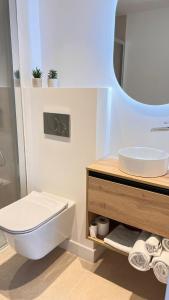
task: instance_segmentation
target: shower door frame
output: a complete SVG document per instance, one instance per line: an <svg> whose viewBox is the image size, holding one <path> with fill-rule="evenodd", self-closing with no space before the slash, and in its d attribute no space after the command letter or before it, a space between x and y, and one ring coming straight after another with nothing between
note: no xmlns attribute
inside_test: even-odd
<svg viewBox="0 0 169 300"><path fill-rule="evenodd" d="M15 101L16 121L17 135L18 157L19 162L18 167L19 178L20 186L20 197L26 196L27 192L27 180L26 163L25 144L24 125L23 112L22 91L22 81L20 78L20 87L14 87ZM11 42L12 59L13 67L13 71L14 73L16 69L20 71L20 64L19 45L18 32L17 11L16 0L8 0L9 2L9 14L10 20Z"/></svg>

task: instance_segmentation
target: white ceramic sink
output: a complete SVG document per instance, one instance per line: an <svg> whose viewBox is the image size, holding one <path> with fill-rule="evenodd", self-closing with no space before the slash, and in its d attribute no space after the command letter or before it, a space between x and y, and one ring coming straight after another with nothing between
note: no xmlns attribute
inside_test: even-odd
<svg viewBox="0 0 169 300"><path fill-rule="evenodd" d="M145 147L127 147L129 148L124 148L120 150L119 151L119 169L124 172L131 175L145 177L157 177L162 176L166 174L168 170L169 159L169 155L167 152L153 148Z"/></svg>

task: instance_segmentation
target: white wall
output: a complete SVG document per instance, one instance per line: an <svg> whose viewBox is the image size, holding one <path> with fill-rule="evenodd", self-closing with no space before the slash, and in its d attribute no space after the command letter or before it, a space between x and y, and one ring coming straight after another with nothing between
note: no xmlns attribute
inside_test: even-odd
<svg viewBox="0 0 169 300"><path fill-rule="evenodd" d="M65 27L57 26L54 35L44 28L44 36L48 35L45 45L50 45L49 49L52 56L52 63L47 53L47 47L43 44L43 57L46 52L45 68L53 66L54 51L50 48L56 36L57 40L56 47L57 53L60 53L59 61L61 61L60 70L64 70L61 77L62 83L75 86L97 86L112 85L112 89L100 91L93 89L29 89L30 82L28 62L32 63L29 53L30 42L26 34L25 17L26 10L21 6L25 3L21 0L17 1L21 3L18 8L19 16L19 26L20 52L22 67L25 76L24 84L29 86L23 90L25 132L27 160L28 181L29 191L33 189L44 190L69 197L77 202L77 211L72 239L85 247L91 247L91 243L85 239L85 167L94 159L109 153L109 148L115 157L119 148L131 145L148 145L163 148L169 151L168 133L150 133L150 127L162 125L169 115L169 106L159 108L140 104L132 100L121 90L112 74L112 51L113 39L112 34L114 21L116 1L92 1L87 5L88 1L77 1L71 0L72 10L68 0L69 14L66 8L65 1L57 1L60 14L59 21L68 25ZM43 135L42 114L44 110L53 112L62 111L70 112L72 116L72 139L68 143L53 139L48 139ZM68 20L79 15L76 25L81 23L79 19L86 20L89 14L90 28L81 25L81 32L72 24L67 24ZM52 9L46 5L46 12ZM53 18L49 18L48 22L53 22ZM103 28L96 28L95 23ZM42 11L45 4L43 0ZM80 32L83 36L79 39ZM47 15L43 19L47 21ZM77 29L72 33L72 29ZM78 7L80 2L82 6ZM70 71L67 66L71 67ZM74 52L77 56L77 61Z"/></svg>
<svg viewBox="0 0 169 300"><path fill-rule="evenodd" d="M17 9L18 29L19 48L20 60L20 66L21 80L22 86L30 87L32 83L31 78L32 80L32 69L36 67L42 67L41 62L41 44L40 37L39 14L39 0L25 0L27 1L20 0L16 0Z"/></svg>
<svg viewBox="0 0 169 300"><path fill-rule="evenodd" d="M27 1L17 0L18 13L19 33L21 61L21 68L23 80L23 85L29 87L31 83L31 70L35 65L42 67L44 74L44 85L46 85L46 78L49 68L55 68L59 71L60 85L63 87L106 87L111 85L112 77L112 46L113 28L112 21L113 15L112 4L112 0L105 1L101 0L69 0L37 0L35 1L31 0Z"/></svg>
<svg viewBox="0 0 169 300"><path fill-rule="evenodd" d="M112 76L111 78L112 46L112 6L112 0L107 0L105 6L105 1L101 0L84 0L86 1L73 0L69 1L65 0L40 0L40 16L41 34L42 56L42 63L44 71L46 74L50 68L56 68L59 72L61 86L72 87L76 86L94 87L107 86L111 85Z"/></svg>
<svg viewBox="0 0 169 300"><path fill-rule="evenodd" d="M86 221L86 168L92 161L96 160L96 146L99 142L100 148L99 155L105 155L105 149L102 145L105 137L97 133L96 128L97 121L101 125L104 132L104 125L100 114L100 121L97 116L97 100L99 95L99 104L106 109L107 105L107 94L106 90L88 89L23 89L26 147L27 169L28 183L28 192L33 190L44 191L69 198L75 201L76 205L76 212L72 237L73 243L91 247L92 243L85 239ZM57 137L44 135L43 126L43 112L67 113L71 115L71 139L62 139Z"/></svg>
<svg viewBox="0 0 169 300"><path fill-rule="evenodd" d="M168 35L169 21L169 6L168 8L158 9L143 12L128 14L127 16L126 39L125 64L124 73L124 87L128 94L144 103L148 103L151 104L160 102L161 104L169 102L168 83L168 73L169 65L168 61L169 43Z"/></svg>
<svg viewBox="0 0 169 300"><path fill-rule="evenodd" d="M121 88L114 84L113 92L112 97L113 100L112 105L112 126L111 131L112 155L116 157L118 156L118 150L121 148L131 146L148 146L163 149L169 152L169 132L151 132L151 127L168 126L164 123L169 121L169 105L165 105L160 107L158 105L157 107L145 105L136 102L126 95L121 89Z"/></svg>
<svg viewBox="0 0 169 300"><path fill-rule="evenodd" d="M20 60L22 81L22 87L28 87L22 89L24 112L27 170L28 182L28 192L33 189L46 191L73 199L77 204L77 210L72 238L75 245L80 245L87 253L91 253L92 243L85 239L85 222L86 184L85 169L87 165L98 157L108 154L110 128L106 125L108 120L106 114L111 101L108 90L98 90L92 87L105 87L111 85L112 71L112 39L113 35L112 16L112 1L108 0L105 5L104 0L84 1L46 0L27 1L17 0ZM68 142L63 142L59 140L46 138L43 134L42 114L44 110L55 112L63 111L70 112L72 117L72 139ZM59 70L61 87L76 87L76 89L31 89L31 70L36 64L37 58L37 66L42 66L45 77L49 68L55 67ZM32 17L35 24L35 30L31 27ZM91 87L93 89L77 89L78 87ZM38 24L40 19L40 27Z"/></svg>

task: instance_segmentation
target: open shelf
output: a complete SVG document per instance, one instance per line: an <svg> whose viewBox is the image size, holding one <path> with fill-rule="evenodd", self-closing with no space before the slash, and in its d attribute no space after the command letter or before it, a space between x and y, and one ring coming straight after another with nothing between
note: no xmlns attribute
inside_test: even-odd
<svg viewBox="0 0 169 300"><path fill-rule="evenodd" d="M86 233L86 237L90 240L94 242L94 243L99 245L108 249L116 252L123 255L128 256L128 253L127 253L112 246L104 242L104 240L98 237L96 238L91 237L89 234L89 228L91 221L95 219L95 218L100 216L90 211L87 211L87 220ZM120 223L118 222L110 219L110 232Z"/></svg>
<svg viewBox="0 0 169 300"><path fill-rule="evenodd" d="M128 256L128 253L127 253L116 248L109 245L102 240L98 238L95 238L88 236L88 239L101 246L108 248L108 249L116 252L123 255Z"/></svg>

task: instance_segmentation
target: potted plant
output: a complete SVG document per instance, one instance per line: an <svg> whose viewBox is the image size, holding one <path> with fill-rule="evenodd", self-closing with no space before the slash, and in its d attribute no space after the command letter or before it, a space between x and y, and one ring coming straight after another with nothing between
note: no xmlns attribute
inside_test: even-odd
<svg viewBox="0 0 169 300"><path fill-rule="evenodd" d="M14 86L16 87L20 87L20 71L18 70L17 69L14 73Z"/></svg>
<svg viewBox="0 0 169 300"><path fill-rule="evenodd" d="M58 87L58 72L55 70L51 69L50 71L49 69L48 78L48 87Z"/></svg>
<svg viewBox="0 0 169 300"><path fill-rule="evenodd" d="M36 67L37 68L33 69L32 74L33 76L32 83L34 87L42 87L42 71Z"/></svg>

